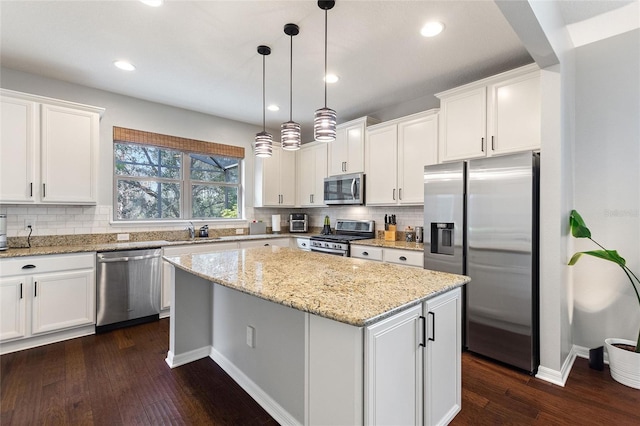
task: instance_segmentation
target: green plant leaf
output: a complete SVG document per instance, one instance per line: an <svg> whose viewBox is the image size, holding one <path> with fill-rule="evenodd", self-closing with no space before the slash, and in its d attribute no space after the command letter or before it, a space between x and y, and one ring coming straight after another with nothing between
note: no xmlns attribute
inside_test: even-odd
<svg viewBox="0 0 640 426"><path fill-rule="evenodd" d="M582 218L576 210L572 210L569 219L571 231L573 237L578 238L591 238L591 233L587 226Z"/></svg>
<svg viewBox="0 0 640 426"><path fill-rule="evenodd" d="M593 251L588 251L575 253L569 261L568 265L574 265L579 259L583 254L588 255L602 259L610 261L617 264L622 267L626 265L626 260L619 255L616 250L595 250Z"/></svg>

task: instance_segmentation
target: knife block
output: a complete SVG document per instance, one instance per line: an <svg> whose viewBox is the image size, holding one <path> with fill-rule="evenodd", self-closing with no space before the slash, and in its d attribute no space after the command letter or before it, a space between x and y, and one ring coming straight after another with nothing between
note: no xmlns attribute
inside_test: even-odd
<svg viewBox="0 0 640 426"><path fill-rule="evenodd" d="M386 231L385 229L384 237L385 241L396 241L396 225L388 225L388 229Z"/></svg>

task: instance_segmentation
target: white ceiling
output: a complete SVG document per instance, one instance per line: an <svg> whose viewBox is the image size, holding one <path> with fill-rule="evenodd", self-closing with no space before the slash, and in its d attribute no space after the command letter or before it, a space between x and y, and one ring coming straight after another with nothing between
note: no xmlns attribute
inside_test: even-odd
<svg viewBox="0 0 640 426"><path fill-rule="evenodd" d="M256 51L257 45L266 44L272 48L272 54L266 57L266 104L276 103L281 107L279 112L266 112L267 127L276 129L289 117L289 37L283 33L284 24L291 22L300 25L300 34L293 39L293 119L301 123L305 140L312 139L311 126L314 110L323 106L324 14L315 1L166 1L160 8L151 8L137 1L4 1L0 2L0 63L4 67L258 125L262 122L262 58ZM402 103L412 102L417 107L438 105L432 95L443 90L532 62L531 58L493 1L482 0L468 1L380 1L338 0L328 15L328 66L341 80L328 88L328 106L337 111L339 123L393 108ZM623 5L625 1L564 1L562 5L566 23L578 21ZM419 30L427 20L441 20L447 28L440 36L431 39L420 36ZM127 59L136 65L136 71L127 74L111 65L116 59Z"/></svg>

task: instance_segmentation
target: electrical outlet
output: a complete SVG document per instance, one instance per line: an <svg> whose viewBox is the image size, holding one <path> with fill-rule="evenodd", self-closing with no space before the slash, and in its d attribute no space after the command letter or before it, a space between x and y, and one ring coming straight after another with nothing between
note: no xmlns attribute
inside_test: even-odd
<svg viewBox="0 0 640 426"><path fill-rule="evenodd" d="M236 230L235 230L237 235L242 235L244 232L245 231L241 228L236 228Z"/></svg>
<svg viewBox="0 0 640 426"><path fill-rule="evenodd" d="M28 231L29 230L31 229L32 231L35 227L36 219L33 217L26 217L24 221L24 229Z"/></svg>
<svg viewBox="0 0 640 426"><path fill-rule="evenodd" d="M129 234L127 233L121 233L117 234L117 240L120 241L128 241L129 239Z"/></svg>
<svg viewBox="0 0 640 426"><path fill-rule="evenodd" d="M250 348L254 348L255 346L255 331L254 327L250 326L247 326L246 331L246 343Z"/></svg>

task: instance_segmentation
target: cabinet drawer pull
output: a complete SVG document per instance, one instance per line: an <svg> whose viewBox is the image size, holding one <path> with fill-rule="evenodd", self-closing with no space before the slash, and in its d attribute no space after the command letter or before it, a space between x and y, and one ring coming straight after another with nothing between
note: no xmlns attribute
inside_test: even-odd
<svg viewBox="0 0 640 426"><path fill-rule="evenodd" d="M399 260L404 261L408 260L407 259L405 256L401 256L400 255Z"/></svg>
<svg viewBox="0 0 640 426"><path fill-rule="evenodd" d="M369 253L365 251L363 252L362 253L363 256L368 256L369 254Z"/></svg>
<svg viewBox="0 0 640 426"><path fill-rule="evenodd" d="M265 243L264 246L269 246L270 244L269 243Z"/></svg>
<svg viewBox="0 0 640 426"><path fill-rule="evenodd" d="M21 269L31 269L36 268L36 266L32 264L26 264L28 265L24 265Z"/></svg>

